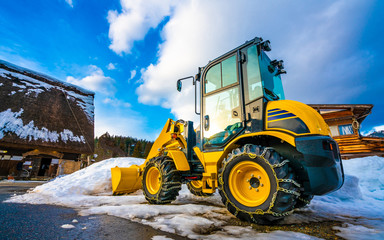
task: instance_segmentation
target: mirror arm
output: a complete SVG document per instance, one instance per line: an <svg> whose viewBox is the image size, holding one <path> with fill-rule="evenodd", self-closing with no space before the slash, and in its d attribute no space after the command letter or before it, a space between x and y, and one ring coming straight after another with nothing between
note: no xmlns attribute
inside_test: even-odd
<svg viewBox="0 0 384 240"><path fill-rule="evenodd" d="M195 83L195 78L193 76L189 76L184 78L178 79L178 81L182 81L187 79L192 78L193 82L194 85Z"/></svg>
<svg viewBox="0 0 384 240"><path fill-rule="evenodd" d="M197 112L197 86L196 82L201 80L198 79L198 75L196 75L196 79L194 76L190 76L176 80L179 82L183 81L184 80L192 78L193 84L195 87L195 112L198 116L199 115L201 114ZM180 90L181 92L181 89Z"/></svg>
<svg viewBox="0 0 384 240"><path fill-rule="evenodd" d="M199 115L201 114L197 112L197 86L196 81L194 85L195 85L195 114ZM197 79L196 80L197 82Z"/></svg>

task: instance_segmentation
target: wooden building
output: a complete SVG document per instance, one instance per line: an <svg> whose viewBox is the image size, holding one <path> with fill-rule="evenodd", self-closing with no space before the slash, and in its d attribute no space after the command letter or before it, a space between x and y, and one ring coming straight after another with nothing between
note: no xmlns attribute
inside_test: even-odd
<svg viewBox="0 0 384 240"><path fill-rule="evenodd" d="M0 176L6 176L11 175L16 177L45 178L73 172L80 168L80 157L86 155L92 155L94 151L94 93L24 68L0 60Z"/></svg>
<svg viewBox="0 0 384 240"><path fill-rule="evenodd" d="M329 126L332 136L338 143L341 154L343 159L371 156L375 155L380 156L384 156L384 138L378 137L372 137L362 136L359 131L361 124L364 120L372 111L373 105L369 104L311 104L309 105L319 112Z"/></svg>

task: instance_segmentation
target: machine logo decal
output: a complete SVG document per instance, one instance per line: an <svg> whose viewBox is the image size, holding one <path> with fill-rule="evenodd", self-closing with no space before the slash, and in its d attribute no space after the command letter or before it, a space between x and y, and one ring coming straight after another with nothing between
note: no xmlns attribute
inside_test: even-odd
<svg viewBox="0 0 384 240"><path fill-rule="evenodd" d="M285 110L282 110L278 108L273 109L269 110L268 111L267 115L268 117L268 121L282 120L288 118L296 117L296 115Z"/></svg>
<svg viewBox="0 0 384 240"><path fill-rule="evenodd" d="M291 117L295 117L296 115L291 113L287 113L287 114L278 115L276 116L268 117L268 121L279 120L285 119Z"/></svg>

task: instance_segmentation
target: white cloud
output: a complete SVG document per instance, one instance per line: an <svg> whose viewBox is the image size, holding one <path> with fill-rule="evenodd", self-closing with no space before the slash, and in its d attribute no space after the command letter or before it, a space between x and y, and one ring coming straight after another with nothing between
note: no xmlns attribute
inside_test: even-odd
<svg viewBox="0 0 384 240"><path fill-rule="evenodd" d="M159 105L169 108L178 118L195 119L192 84L185 82L182 94L175 91L176 79L197 73L197 67L206 65L211 60L231 49L256 36L271 40L273 49L270 55L273 58L284 59L288 74L283 76L287 98L310 103L328 103L345 101L360 93L363 88L358 81L364 72L364 66L370 62L370 53L353 50L355 45L352 41L362 28L363 24L362 20L371 4L356 0L320 1L308 1L304 3L299 1L288 2L282 0L273 2L216 0L208 1L200 0L186 1L176 6L172 15L162 32L163 42L160 46L158 62L147 67L142 75L142 83L136 91L141 103Z"/></svg>
<svg viewBox="0 0 384 240"><path fill-rule="evenodd" d="M379 132L384 131L384 125L380 125L369 129L370 130L360 130L360 133L364 136L370 135L371 134L375 132Z"/></svg>
<svg viewBox="0 0 384 240"><path fill-rule="evenodd" d="M136 76L137 72L136 70L133 70L129 73L131 74L130 79L131 80Z"/></svg>
<svg viewBox="0 0 384 240"><path fill-rule="evenodd" d="M110 24L109 35L111 42L110 49L111 49L118 54L126 53L130 53L131 49L135 40L142 40L145 36L149 29L157 27L166 16L170 15L172 6L174 5L173 0L164 0L160 1L156 0L120 0L122 8L121 12L114 10L109 11L107 19Z"/></svg>
<svg viewBox="0 0 384 240"><path fill-rule="evenodd" d="M71 0L65 0L68 5L73 8L73 1Z"/></svg>
<svg viewBox="0 0 384 240"><path fill-rule="evenodd" d="M89 90L93 91L106 95L112 95L114 94L116 90L114 86L115 80L109 77L105 76L102 70L96 66L90 64L89 69L88 76L85 77L80 79L75 78L71 76L66 77L66 81L72 84L74 84Z"/></svg>
<svg viewBox="0 0 384 240"><path fill-rule="evenodd" d="M143 139L154 140L156 137L148 127L147 128L148 124L145 118L141 117L137 115L133 114L129 116L120 114L118 112L114 112L110 114L106 115L104 111L99 114L95 114L96 121L95 122L95 136L100 136L107 132L112 135L129 136L138 138Z"/></svg>
<svg viewBox="0 0 384 240"><path fill-rule="evenodd" d="M111 63L110 62L107 66L107 69L110 70L115 70L116 68L115 64Z"/></svg>
<svg viewBox="0 0 384 240"><path fill-rule="evenodd" d="M155 139L155 135L153 134L153 130L149 128L146 118L131 109L131 104L121 99L116 98L115 93L116 93L115 80L109 77L104 75L103 71L97 66L92 65L88 67L87 76L82 78L75 78L71 76L67 76L67 82L71 83L96 92L94 103L95 107L95 135L99 136L107 132L113 135L131 136L133 137L151 139L151 140Z"/></svg>
<svg viewBox="0 0 384 240"><path fill-rule="evenodd" d="M384 125L380 125L382 126L377 126L372 129L377 132L382 131L384 131Z"/></svg>
<svg viewBox="0 0 384 240"><path fill-rule="evenodd" d="M128 108L131 107L131 104L127 102L122 101L118 99L114 98L113 98L108 97L103 100L104 105L105 104L110 105L116 107L124 107Z"/></svg>

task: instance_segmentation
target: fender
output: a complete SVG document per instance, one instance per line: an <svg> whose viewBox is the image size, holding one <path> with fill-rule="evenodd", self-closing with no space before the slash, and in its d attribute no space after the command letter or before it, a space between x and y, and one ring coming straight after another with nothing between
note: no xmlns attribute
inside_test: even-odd
<svg viewBox="0 0 384 240"><path fill-rule="evenodd" d="M227 155L231 151L238 146L235 144L240 140L244 138L249 138L257 136L269 136L278 138L288 143L296 148L295 137L283 132L275 131L262 131L262 132L243 134L237 137L228 143L224 150L220 150L207 152L202 152L198 146L193 148L196 154L203 165L207 173L213 173L211 172L217 173L217 169L221 162ZM185 153L180 152L183 154ZM184 157L185 159L185 154Z"/></svg>
<svg viewBox="0 0 384 240"><path fill-rule="evenodd" d="M190 167L186 157L184 153L184 152L177 150L170 150L167 155L172 158L175 164L177 170L182 171L189 171L190 169Z"/></svg>
<svg viewBox="0 0 384 240"><path fill-rule="evenodd" d="M231 146L232 146L241 139L246 138L258 136L270 136L278 138L288 143L294 147L296 147L295 138L295 137L289 134L283 132L275 131L262 131L260 132L244 134L243 134L237 137L227 144L227 145L224 150L226 151L228 149L232 149Z"/></svg>

